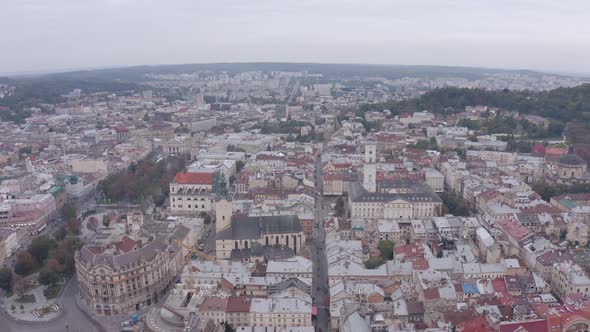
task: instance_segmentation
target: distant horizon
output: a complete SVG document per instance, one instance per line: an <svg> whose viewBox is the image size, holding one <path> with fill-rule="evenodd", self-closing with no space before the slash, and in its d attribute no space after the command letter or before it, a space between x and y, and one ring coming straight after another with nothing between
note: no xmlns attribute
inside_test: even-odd
<svg viewBox="0 0 590 332"><path fill-rule="evenodd" d="M351 62L324 62L302 61L220 61L218 62L199 62L177 63L164 63L146 64L124 65L100 66L77 67L67 68L53 68L34 70L25 70L10 72L0 72L0 77L14 78L23 77L32 77L56 74L62 74L85 71L95 71L115 69L120 69L144 67L188 66L191 65L221 65L226 64L230 65L241 64L271 64L320 65L340 65L363 66L403 67L426 67L449 68L465 69L484 70L511 71L528 71L547 74L576 77L583 77L590 76L590 72L580 71L576 72L545 69L529 68L477 66L468 66L437 64L407 64L365 63L359 62L355 63Z"/></svg>
<svg viewBox="0 0 590 332"><path fill-rule="evenodd" d="M248 1L226 0L207 1L175 0L164 3L153 0L107 0L85 1L63 0L29 0L25 1L5 1L0 12L0 30L8 32L0 35L3 50L0 73L29 73L69 71L73 69L126 67L141 64L172 64L226 62L287 62L384 64L453 66L493 68L513 70L522 69L553 73L590 74L590 22L586 14L590 11L590 2L583 0L569 0L567 6L551 0L482 1L464 0L372 0L370 6L360 0L283 1L257 0Z"/></svg>

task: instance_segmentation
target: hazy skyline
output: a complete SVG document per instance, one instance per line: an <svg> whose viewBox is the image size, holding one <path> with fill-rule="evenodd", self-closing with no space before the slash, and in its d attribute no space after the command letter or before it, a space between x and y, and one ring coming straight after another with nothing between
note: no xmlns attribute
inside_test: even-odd
<svg viewBox="0 0 590 332"><path fill-rule="evenodd" d="M406 1L384 0L361 1L355 0L307 0L293 1L259 0L217 0L213 1L183 0L157 1L153 0L30 0L16 1L0 0L2 8L0 12L0 46L0 73L4 73L152 64L231 62L308 62L466 66L590 73L590 1L575 0L565 3L547 0L491 1L463 0L421 0Z"/></svg>

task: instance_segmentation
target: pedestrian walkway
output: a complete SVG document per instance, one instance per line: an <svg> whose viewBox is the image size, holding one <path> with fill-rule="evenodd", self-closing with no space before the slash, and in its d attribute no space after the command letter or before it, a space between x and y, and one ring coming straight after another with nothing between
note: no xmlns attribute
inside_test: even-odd
<svg viewBox="0 0 590 332"><path fill-rule="evenodd" d="M16 320L35 322L44 322L53 320L61 314L62 309L55 299L48 300L43 293L47 286L39 286L21 296L15 294L4 301L4 309L7 314Z"/></svg>

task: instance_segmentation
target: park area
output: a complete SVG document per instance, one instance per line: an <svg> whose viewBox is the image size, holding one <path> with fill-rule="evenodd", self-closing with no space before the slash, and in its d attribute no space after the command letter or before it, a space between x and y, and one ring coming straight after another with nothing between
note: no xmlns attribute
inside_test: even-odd
<svg viewBox="0 0 590 332"><path fill-rule="evenodd" d="M64 285L60 283L50 286L39 286L34 283L29 283L27 288L23 294L14 294L6 298L4 302L4 309L7 314L13 318L18 320L38 322L49 321L59 317L61 312L61 308L57 302L57 298Z"/></svg>

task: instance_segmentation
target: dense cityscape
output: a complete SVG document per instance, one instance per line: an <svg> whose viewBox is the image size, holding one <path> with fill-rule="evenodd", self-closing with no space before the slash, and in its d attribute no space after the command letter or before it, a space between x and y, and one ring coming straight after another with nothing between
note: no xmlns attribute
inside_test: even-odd
<svg viewBox="0 0 590 332"><path fill-rule="evenodd" d="M305 70L278 70L275 65L255 64L263 69L238 70L239 66L198 69L155 67L128 71L126 84L115 76L93 80L86 71L43 78L3 79L0 91L0 281L2 331L426 331L430 332L457 331L586 331L590 326L590 198L587 127L577 121L587 112L589 91L586 79L530 72L488 71L427 74L429 69L400 74L352 73L348 76L317 65ZM526 100L548 100L541 110ZM494 91L505 91L500 102ZM574 105L569 95L581 96Z"/></svg>

